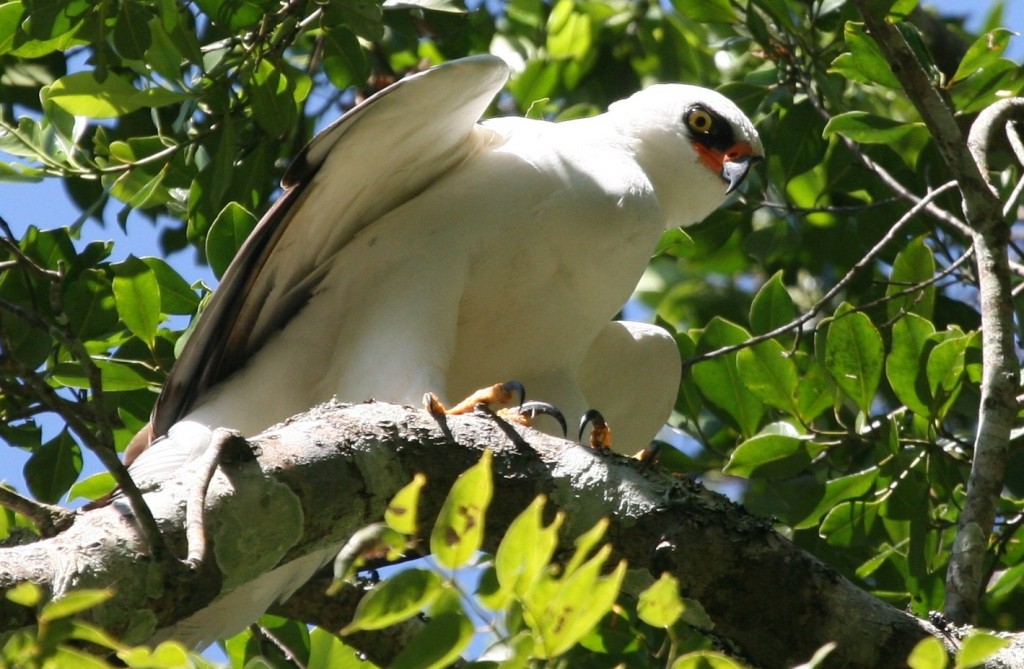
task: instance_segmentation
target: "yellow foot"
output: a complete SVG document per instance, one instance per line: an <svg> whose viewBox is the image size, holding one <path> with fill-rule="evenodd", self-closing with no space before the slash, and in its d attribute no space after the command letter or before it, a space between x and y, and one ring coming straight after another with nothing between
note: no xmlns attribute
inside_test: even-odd
<svg viewBox="0 0 1024 669"><path fill-rule="evenodd" d="M518 406L522 405L525 398L525 390L522 384L515 380L479 389L453 407L447 409L435 393L429 392L424 395L424 403L426 410L435 416L470 413L481 405L489 409L491 404L498 404L502 405L510 403L515 395L518 395Z"/></svg>
<svg viewBox="0 0 1024 669"><path fill-rule="evenodd" d="M551 404L535 401L525 402L525 388L519 381L509 381L479 389L453 407L447 408L435 393L429 392L424 395L424 405L427 411L437 418L448 415L469 413L475 410L483 409L496 415L507 422L532 428L534 419L539 415L551 416L559 423L564 438L567 432L566 422L561 412ZM490 405L507 405L517 398L518 402L513 406L494 411Z"/></svg>

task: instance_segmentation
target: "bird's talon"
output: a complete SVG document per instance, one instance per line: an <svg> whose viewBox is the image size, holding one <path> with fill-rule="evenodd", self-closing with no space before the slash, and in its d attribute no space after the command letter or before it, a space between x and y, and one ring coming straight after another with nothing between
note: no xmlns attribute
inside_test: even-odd
<svg viewBox="0 0 1024 669"><path fill-rule="evenodd" d="M564 416L560 410L550 403L538 401L530 401L522 404L518 409L518 413L525 418L527 426L532 426L532 421L539 415L546 415L555 419L561 427L563 438L567 436L567 425Z"/></svg>
<svg viewBox="0 0 1024 669"><path fill-rule="evenodd" d="M581 417L578 436L578 441L582 443L583 434L588 424L592 425L590 436L589 445L594 449L600 451L606 451L611 449L612 445L612 431L610 426L606 422L602 414L598 411L594 409L590 409Z"/></svg>

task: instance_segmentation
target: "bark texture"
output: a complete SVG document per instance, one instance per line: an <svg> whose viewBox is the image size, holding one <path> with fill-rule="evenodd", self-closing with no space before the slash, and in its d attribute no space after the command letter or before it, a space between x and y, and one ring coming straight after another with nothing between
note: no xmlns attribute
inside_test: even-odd
<svg viewBox="0 0 1024 669"><path fill-rule="evenodd" d="M640 577L670 571L681 581L684 596L700 600L722 642L759 667L788 667L805 661L827 641L839 643L826 665L838 667L902 667L913 645L936 629L872 597L772 530L768 523L703 487L616 455L602 455L581 446L528 430L519 431L530 445L516 445L492 419L470 416L449 418L451 441L426 412L373 402L354 406L324 405L251 439L256 459L238 458L221 466L212 483L205 515L212 556L195 572L171 569L151 559L125 503L78 514L73 526L57 536L27 545L0 549L0 590L27 579L43 584L54 596L76 587L114 586L119 595L97 612L98 621L135 642L160 634L199 609L218 603L280 565L297 559L321 559L325 548L345 541L355 530L380 519L391 496L419 471L430 481L421 500L421 529L428 532L455 477L478 460L484 447L494 450L495 497L487 517L486 550L494 550L512 519L541 492L566 513L565 545L603 516L612 519L609 539ZM193 472L187 468L144 496L172 547L184 556L184 504ZM336 628L351 607L339 606L321 613L313 604L318 592L302 591L288 607L292 613L308 611L307 619ZM0 602L0 619L7 619L11 612Z"/></svg>

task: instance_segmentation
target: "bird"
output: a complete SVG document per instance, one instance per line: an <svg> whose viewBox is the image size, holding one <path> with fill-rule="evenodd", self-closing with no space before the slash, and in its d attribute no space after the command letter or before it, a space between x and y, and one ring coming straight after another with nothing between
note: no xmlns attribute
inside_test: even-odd
<svg viewBox="0 0 1024 669"><path fill-rule="evenodd" d="M492 383L515 379L531 393L574 416L596 407L616 432L615 448L638 450L646 446L671 415L682 367L673 336L655 325L613 320L631 295L665 229L696 224L721 205L765 153L753 124L733 102L713 90L685 84L655 84L613 104L601 115L560 122L508 116L480 120L511 76L506 64L493 55L457 59L408 76L363 101L326 128L300 152L282 179L282 193L241 247L194 328L159 395L149 423L125 453L130 475L138 482L156 484L171 471L204 452L216 427L232 428L248 437L331 398L350 402L370 399L416 405L427 392L456 400ZM229 615L215 614L181 628L196 646L236 631L307 580L330 554L281 567L276 581L262 583L259 596L241 596L249 610Z"/></svg>

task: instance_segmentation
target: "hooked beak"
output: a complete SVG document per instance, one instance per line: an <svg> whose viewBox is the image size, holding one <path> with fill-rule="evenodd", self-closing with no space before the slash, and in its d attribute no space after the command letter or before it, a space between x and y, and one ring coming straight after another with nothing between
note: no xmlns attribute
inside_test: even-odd
<svg viewBox="0 0 1024 669"><path fill-rule="evenodd" d="M703 164L722 178L727 184L726 194L730 194L739 187L747 175L751 167L762 160L763 156L754 154L753 149L749 143L741 141L735 144L724 151L708 148L700 145L696 145L697 150Z"/></svg>
<svg viewBox="0 0 1024 669"><path fill-rule="evenodd" d="M728 182L726 194L729 194L736 190L746 177L751 166L755 163L760 161L760 157L748 154L744 156L731 159L727 156L723 162L721 172L722 178Z"/></svg>

